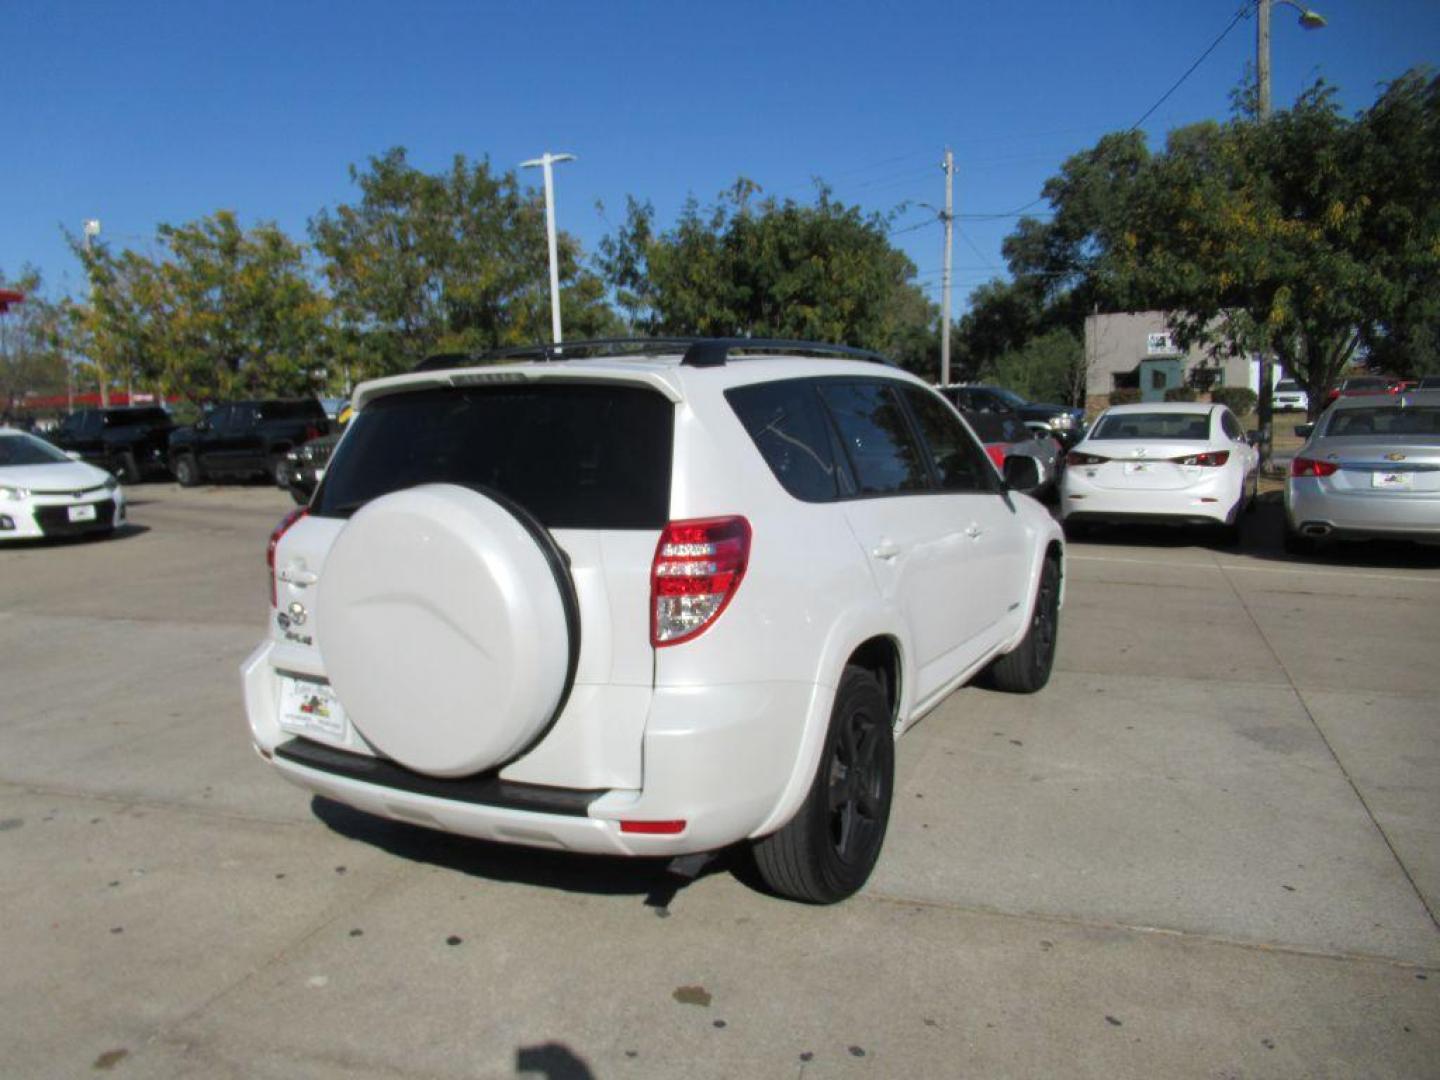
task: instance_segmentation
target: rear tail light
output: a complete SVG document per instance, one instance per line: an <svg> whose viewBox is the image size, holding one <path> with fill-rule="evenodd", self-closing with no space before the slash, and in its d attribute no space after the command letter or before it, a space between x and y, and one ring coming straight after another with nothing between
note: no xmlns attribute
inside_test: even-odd
<svg viewBox="0 0 1440 1080"><path fill-rule="evenodd" d="M321 429L313 424L307 424L304 430L304 441L308 441L319 437L321 433Z"/></svg>
<svg viewBox="0 0 1440 1080"><path fill-rule="evenodd" d="M1109 459L1097 455L1072 451L1066 455L1066 464L1070 466L1081 466L1098 465L1106 463Z"/></svg>
<svg viewBox="0 0 1440 1080"><path fill-rule="evenodd" d="M997 470L1003 471L1007 448L1004 444L986 444L985 449L987 454Z"/></svg>
<svg viewBox="0 0 1440 1080"><path fill-rule="evenodd" d="M308 514L308 507L301 507L293 510L286 515L275 528L270 537L267 547L266 559L270 574L271 607L278 607L277 586L275 572L275 557L278 544L287 531L299 520Z"/></svg>
<svg viewBox="0 0 1440 1080"><path fill-rule="evenodd" d="M1225 465L1229 460L1230 451L1212 451L1179 457L1172 460L1177 464L1185 466L1218 467Z"/></svg>
<svg viewBox="0 0 1440 1080"><path fill-rule="evenodd" d="M751 538L751 528L745 517L729 517L672 522L664 528L656 548L651 575L651 644L657 647L676 644L696 637L717 619L738 589L747 567Z"/></svg>
<svg viewBox="0 0 1440 1080"><path fill-rule="evenodd" d="M1328 461L1297 457L1292 460L1290 472L1291 477L1304 477L1308 476L1321 477L1329 476L1338 471L1338 464Z"/></svg>

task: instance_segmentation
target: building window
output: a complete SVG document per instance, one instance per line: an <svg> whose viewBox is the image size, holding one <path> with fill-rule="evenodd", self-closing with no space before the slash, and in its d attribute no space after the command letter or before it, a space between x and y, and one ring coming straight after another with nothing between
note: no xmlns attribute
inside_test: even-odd
<svg viewBox="0 0 1440 1080"><path fill-rule="evenodd" d="M1118 390L1129 389L1139 389L1140 381L1138 368L1127 372L1112 372L1112 378L1113 382L1112 389Z"/></svg>
<svg viewBox="0 0 1440 1080"><path fill-rule="evenodd" d="M1151 388L1158 390L1166 389L1167 384L1167 376L1164 370L1158 368L1151 371Z"/></svg>

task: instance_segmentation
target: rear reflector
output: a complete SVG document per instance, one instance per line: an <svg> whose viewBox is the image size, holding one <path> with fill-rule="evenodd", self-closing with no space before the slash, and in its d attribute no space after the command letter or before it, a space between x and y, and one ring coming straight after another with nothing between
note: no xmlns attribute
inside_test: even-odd
<svg viewBox="0 0 1440 1080"><path fill-rule="evenodd" d="M729 517L672 522L663 529L652 564L651 585L651 644L657 647L673 645L695 638L717 619L738 589L747 567L752 532L745 517Z"/></svg>
<svg viewBox="0 0 1440 1080"><path fill-rule="evenodd" d="M1329 476L1337 472L1339 467L1337 463L1326 461L1297 457L1292 460L1290 473L1291 477L1304 477L1308 476L1321 477Z"/></svg>
<svg viewBox="0 0 1440 1080"><path fill-rule="evenodd" d="M622 833L653 835L675 835L683 832L687 824L685 820L660 820L658 821L620 821L620 829Z"/></svg>

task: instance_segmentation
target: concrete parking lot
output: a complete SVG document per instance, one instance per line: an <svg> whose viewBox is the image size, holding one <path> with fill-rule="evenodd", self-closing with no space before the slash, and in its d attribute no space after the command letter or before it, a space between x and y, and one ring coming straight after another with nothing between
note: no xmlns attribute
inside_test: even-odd
<svg viewBox="0 0 1440 1080"><path fill-rule="evenodd" d="M1283 557L1273 503L1249 521L1243 548L1226 552L1166 533L1072 545L1057 674L1042 694L1017 698L970 687L957 693L900 743L897 801L881 866L862 895L828 910L785 904L752 889L742 859L726 859L682 889L658 866L504 849L365 818L283 784L248 749L237 670L268 618L264 543L289 498L265 487L134 488L133 529L111 541L0 549L0 1066L5 1076L268 1077L1413 1077L1436 1074L1440 1039L1440 552L1372 547L1302 564Z"/></svg>

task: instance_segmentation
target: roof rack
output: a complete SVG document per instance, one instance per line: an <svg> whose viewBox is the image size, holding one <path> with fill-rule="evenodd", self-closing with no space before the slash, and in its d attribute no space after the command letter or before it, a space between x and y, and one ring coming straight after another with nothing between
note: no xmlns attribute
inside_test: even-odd
<svg viewBox="0 0 1440 1080"><path fill-rule="evenodd" d="M896 366L895 361L881 353L847 346L798 340L733 338L697 339L687 350L682 360L683 365L702 367L719 366L728 363L731 353L785 353L806 356L834 356Z"/></svg>
<svg viewBox="0 0 1440 1080"><path fill-rule="evenodd" d="M475 353L447 353L428 357L415 367L416 372L528 359L550 362L587 356L640 356L683 351L682 365L698 367L722 366L735 357L730 354L767 353L786 353L804 356L833 356L897 366L894 360L880 353L847 346L798 340L735 338L659 337L591 339L559 343L540 343Z"/></svg>

